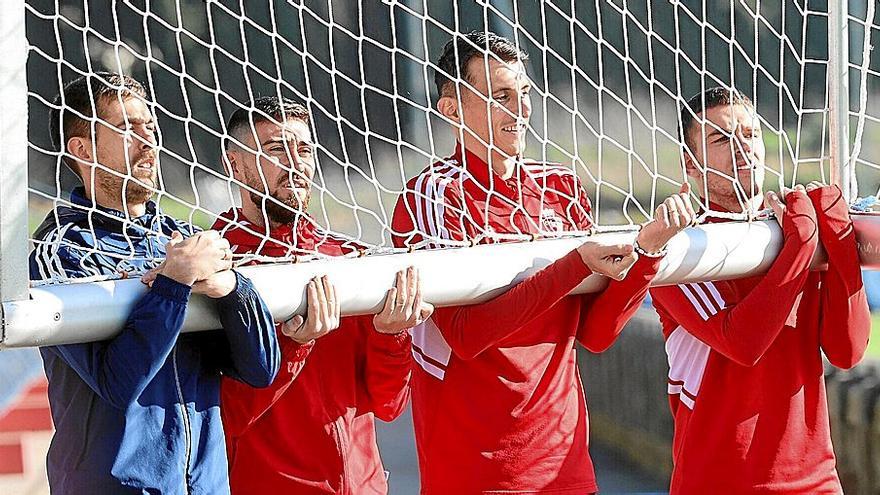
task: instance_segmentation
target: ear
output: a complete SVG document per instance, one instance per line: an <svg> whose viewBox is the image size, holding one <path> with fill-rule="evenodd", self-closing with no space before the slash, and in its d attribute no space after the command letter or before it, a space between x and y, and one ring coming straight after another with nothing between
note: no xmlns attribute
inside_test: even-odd
<svg viewBox="0 0 880 495"><path fill-rule="evenodd" d="M696 164L693 156L688 149L683 149L683 161L685 172L687 176L696 179L701 179L703 174L700 167Z"/></svg>
<svg viewBox="0 0 880 495"><path fill-rule="evenodd" d="M227 175L231 177L235 177L235 165L232 164L235 159L232 155L232 150L225 150L220 158L223 162L223 170Z"/></svg>
<svg viewBox="0 0 880 495"><path fill-rule="evenodd" d="M233 178L237 178L238 174L236 158L237 158L236 153L231 149L226 149L222 157L224 169L227 175Z"/></svg>
<svg viewBox="0 0 880 495"><path fill-rule="evenodd" d="M90 138L82 137L76 137L71 137L66 144L66 152L74 158L78 162L84 162L87 164L92 164L96 161L93 155L93 143Z"/></svg>
<svg viewBox="0 0 880 495"><path fill-rule="evenodd" d="M440 114L449 119L457 123L461 123L457 99L450 96L441 96L437 103L437 109Z"/></svg>

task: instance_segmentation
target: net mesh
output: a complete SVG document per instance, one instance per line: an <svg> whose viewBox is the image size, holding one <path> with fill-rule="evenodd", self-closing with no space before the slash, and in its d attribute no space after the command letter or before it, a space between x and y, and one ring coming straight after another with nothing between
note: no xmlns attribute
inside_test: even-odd
<svg viewBox="0 0 880 495"><path fill-rule="evenodd" d="M53 148L44 123L63 84L79 76L103 70L128 74L145 83L157 123L161 169L156 201L172 216L206 228L237 200L239 184L224 170L221 150L229 115L258 95L280 95L305 101L310 111L318 161L308 212L328 231L349 237L373 251L392 250L392 225L392 210L407 181L430 163L451 154L457 137L434 107L433 73L443 44L456 33L489 30L508 37L529 54L533 105L525 156L541 162L556 162L578 174L592 204L592 219L598 230L635 229L686 177L682 166L679 109L693 95L712 86L735 87L754 102L767 150L765 189L811 180L832 181L829 156L828 33L827 3L809 0L669 1L643 0L455 1L451 2L355 0L344 2L156 1L89 1L72 6L49 0L28 0L29 196L32 231L51 208L65 204L78 179L62 164L62 154ZM856 138L851 156L861 195L876 195L880 161L878 147L860 146L880 133L880 62L870 49L879 28L872 0L853 0L850 7L851 100L850 116Z"/></svg>

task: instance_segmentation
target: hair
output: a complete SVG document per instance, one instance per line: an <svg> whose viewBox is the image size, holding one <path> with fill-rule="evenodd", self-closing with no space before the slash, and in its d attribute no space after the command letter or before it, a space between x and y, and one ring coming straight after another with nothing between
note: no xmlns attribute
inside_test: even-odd
<svg viewBox="0 0 880 495"><path fill-rule="evenodd" d="M502 61L508 63L519 61L526 62L528 58L528 54L517 46L513 41L492 32L473 31L464 35L458 34L448 41L445 45L434 72L434 80L439 96L450 95L454 90L453 79L460 80L472 81L468 69L469 62L476 57L484 57L490 53Z"/></svg>
<svg viewBox="0 0 880 495"><path fill-rule="evenodd" d="M55 97L53 106L49 113L49 123L50 137L55 150L62 153L63 161L76 172L68 158L63 155L66 151L66 144L71 137L89 137L91 130L90 121L100 115L105 105L120 98L125 99L136 95L144 99L148 99L147 91L141 83L126 75L108 72L97 72L77 78L65 85L60 93Z"/></svg>
<svg viewBox="0 0 880 495"><path fill-rule="evenodd" d="M690 134L691 128L697 120L696 116L710 109L724 105L743 105L754 108L752 101L746 96L737 90L725 87L717 86L696 94L690 98L680 112L680 118L681 126L679 132L681 141L689 148L691 148Z"/></svg>
<svg viewBox="0 0 880 495"><path fill-rule="evenodd" d="M275 96L259 96L245 106L237 109L231 116L227 125L227 136L224 141L226 150L236 143L231 137L241 143L246 132L251 132L252 127L261 122L270 122L281 123L289 119L299 120L307 124L311 121L308 109L303 104L287 98Z"/></svg>

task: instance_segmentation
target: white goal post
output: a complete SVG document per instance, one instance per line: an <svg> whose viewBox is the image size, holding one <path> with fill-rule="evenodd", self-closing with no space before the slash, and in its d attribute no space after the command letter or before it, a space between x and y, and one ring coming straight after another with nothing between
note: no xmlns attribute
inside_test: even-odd
<svg viewBox="0 0 880 495"><path fill-rule="evenodd" d="M679 163L678 110L694 92L718 85L738 88L754 100L768 139L768 188L816 179L839 184L852 203L860 196L877 196L880 152L862 144L880 139L880 96L871 92L880 78L880 60L873 60L870 48L880 27L872 0L832 0L820 11L810 2L730 0L707 9L706 2L666 2L657 6L646 0L553 1L539 2L462 0L443 7L419 0L352 0L348 2L268 2L266 7L245 6L246 2L215 0L191 5L179 0L144 2L126 0L85 2L82 9L46 0L5 0L0 7L0 252L1 349L89 341L111 337L145 289L137 279L30 284L26 264L35 224L51 208L65 204L72 183L57 151L47 144L44 118L54 93L73 76L104 70L134 74L146 84L159 120L163 173L156 200L176 217L206 226L230 205L239 184L225 173L216 150L205 144L223 139L228 113L259 94L291 96L308 103L320 157L310 212L322 226L375 248L365 256L243 267L279 321L303 311L305 283L316 274L328 274L342 299L343 314L362 314L377 310L398 269L415 264L421 271L426 300L439 305L468 304L488 300L588 239L601 243L631 242L638 224L685 178ZM452 35L473 29L499 31L530 53L535 100L527 153L537 160L565 162L587 187L598 229L591 235L410 252L391 248L390 212L408 180L427 164L450 154L453 143L447 124L432 109L432 78L440 45ZM774 221L751 219L741 222L701 225L679 234L672 242L655 285L736 278L764 272L780 250L781 232ZM863 267L880 270L880 216L867 213L854 215ZM193 295L184 326L186 332L216 328L218 322L207 299ZM575 292L597 291L604 286L601 277L591 276Z"/></svg>

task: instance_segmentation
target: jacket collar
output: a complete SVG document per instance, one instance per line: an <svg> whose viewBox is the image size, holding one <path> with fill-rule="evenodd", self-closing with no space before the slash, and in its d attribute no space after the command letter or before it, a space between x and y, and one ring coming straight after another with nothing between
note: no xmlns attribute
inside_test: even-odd
<svg viewBox="0 0 880 495"><path fill-rule="evenodd" d="M487 193L494 192L512 199L518 198L520 188L531 178L521 165L521 160L517 161L513 174L508 180L503 179L493 171L488 163L470 151L465 149L461 143L457 143L454 155L450 158L459 162L468 173L471 179L478 184L483 191Z"/></svg>
<svg viewBox="0 0 880 495"><path fill-rule="evenodd" d="M271 256L279 256L287 254L287 249L284 245L294 246L303 250L312 249L316 238L320 237L317 225L311 217L305 213L300 214L293 222L282 224L274 228L269 229L254 222L247 218L241 208L233 208L221 214L214 226L215 229L225 231L224 235L229 239L231 243L246 251L254 252L258 250L263 254ZM265 242L269 239L276 242ZM280 250L284 252L279 255Z"/></svg>
<svg viewBox="0 0 880 495"><path fill-rule="evenodd" d="M156 220L161 216L161 212L154 201L150 200L146 204L146 209L143 215L135 217L130 217L124 212L115 209L102 206L86 197L84 186L78 186L71 191L70 200L73 205L73 209L81 214L81 218L88 219L97 226L107 230L121 233L126 229L133 232L141 232L145 230L155 230L153 227Z"/></svg>

